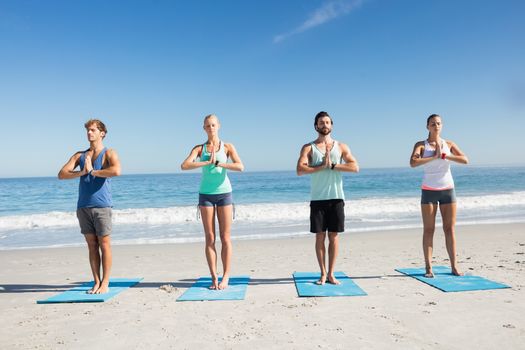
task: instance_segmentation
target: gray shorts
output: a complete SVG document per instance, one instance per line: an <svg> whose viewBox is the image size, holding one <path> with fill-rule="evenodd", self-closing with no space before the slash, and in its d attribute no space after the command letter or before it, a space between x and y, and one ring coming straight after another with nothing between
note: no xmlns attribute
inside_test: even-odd
<svg viewBox="0 0 525 350"><path fill-rule="evenodd" d="M446 190L439 190L435 191L422 189L421 204L450 204L456 202L455 190L454 188Z"/></svg>
<svg viewBox="0 0 525 350"><path fill-rule="evenodd" d="M103 208L77 208L77 216L82 234L95 234L98 236L105 236L111 234L112 228L112 207L107 207Z"/></svg>

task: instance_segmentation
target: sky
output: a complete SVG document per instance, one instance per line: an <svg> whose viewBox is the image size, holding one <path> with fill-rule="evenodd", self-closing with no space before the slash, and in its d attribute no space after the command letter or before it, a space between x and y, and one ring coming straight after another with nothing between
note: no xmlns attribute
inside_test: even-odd
<svg viewBox="0 0 525 350"><path fill-rule="evenodd" d="M100 118L109 128L104 144L118 151L124 174L177 173L192 147L207 140L202 127L204 115L215 113L221 121L220 138L235 145L247 171L294 170L301 146L317 137L312 122L317 111L327 111L334 120L333 137L348 145L362 168L407 167L414 143L427 137L426 117L434 112L444 117L442 137L453 141L468 155L471 165L525 165L525 157L520 153L525 125L525 1L433 0L387 0L145 1L46 1L0 0L0 106L1 130L0 177L54 176L74 152L88 148L83 122L91 118Z"/></svg>

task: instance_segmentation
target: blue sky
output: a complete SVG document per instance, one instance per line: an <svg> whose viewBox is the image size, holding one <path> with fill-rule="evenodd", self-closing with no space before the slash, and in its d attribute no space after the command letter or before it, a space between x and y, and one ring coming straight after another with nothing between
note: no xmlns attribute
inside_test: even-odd
<svg viewBox="0 0 525 350"><path fill-rule="evenodd" d="M217 113L222 123L221 138L235 144L248 171L294 169L301 145L315 138L312 119L319 110L327 110L335 120L333 137L348 144L362 167L406 166L414 143L426 137L425 120L430 113L442 114L444 125L443 137L454 141L469 155L472 165L525 164L520 147L525 120L525 1L401 0L323 1L315 0L281 1L12 1L0 1L0 113L2 124L0 177L35 176L54 176L74 151L87 148L83 122L92 117L101 118L110 129L105 144L118 150L125 173L179 172L179 165L193 146L206 140L201 121L206 114Z"/></svg>

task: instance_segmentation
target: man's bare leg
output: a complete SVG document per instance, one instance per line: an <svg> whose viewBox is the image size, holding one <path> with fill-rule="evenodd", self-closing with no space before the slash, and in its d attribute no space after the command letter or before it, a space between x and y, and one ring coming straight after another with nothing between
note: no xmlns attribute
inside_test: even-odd
<svg viewBox="0 0 525 350"><path fill-rule="evenodd" d="M437 205L431 204L422 204L421 209L423 221L423 247L425 263L425 269L426 271L424 276L428 278L433 278L432 264L433 242L433 237L435 229L435 221L437 210Z"/></svg>
<svg viewBox="0 0 525 350"><path fill-rule="evenodd" d="M99 288L95 292L95 294L103 294L109 292L110 272L111 274L112 261L111 240L110 235L105 235L107 236L102 236L98 237L98 240L101 252L102 262L102 279Z"/></svg>
<svg viewBox="0 0 525 350"><path fill-rule="evenodd" d="M335 262L338 255L338 232L329 232L328 235L329 240L328 255L329 264L328 273L328 282L334 284L340 284L340 282L335 278L334 273Z"/></svg>
<svg viewBox="0 0 525 350"><path fill-rule="evenodd" d="M452 274L457 276L461 276L464 274L458 269L457 262L456 245L455 232L456 210L456 203L452 203L448 204L444 204L440 205L440 210L442 217L443 225L443 229L445 234L446 246L450 261Z"/></svg>
<svg viewBox="0 0 525 350"><path fill-rule="evenodd" d="M101 281L100 276L100 270L101 260L99 248L99 243L96 234L92 233L87 233L89 234L84 234L85 239L88 246L89 256L89 261L94 281L94 285L91 289L86 292L89 294L93 294L99 289Z"/></svg>
<svg viewBox="0 0 525 350"><path fill-rule="evenodd" d="M225 289L228 287L230 274L232 251L231 236L232 209L232 205L223 206L217 207L217 216L219 224L220 237L222 246L221 249L221 258L223 266L223 276L221 281L219 284L219 289Z"/></svg>
<svg viewBox="0 0 525 350"><path fill-rule="evenodd" d="M326 265L325 261L326 259L326 253L325 244L326 232L316 233L316 242L315 246L316 254L321 273L320 279L315 284L321 285L325 284L327 276Z"/></svg>
<svg viewBox="0 0 525 350"><path fill-rule="evenodd" d="M219 288L218 282L217 267L217 255L215 245L215 207L211 206L200 206L200 210L205 234L205 253L211 277L212 283L209 287L210 289L215 290Z"/></svg>

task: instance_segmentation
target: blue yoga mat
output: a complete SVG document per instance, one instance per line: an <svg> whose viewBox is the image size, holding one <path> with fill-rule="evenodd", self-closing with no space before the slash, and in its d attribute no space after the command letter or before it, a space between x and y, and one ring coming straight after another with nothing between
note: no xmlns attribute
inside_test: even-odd
<svg viewBox="0 0 525 350"><path fill-rule="evenodd" d="M102 294L87 294L87 291L91 289L94 283L95 282L86 282L79 286L66 291L44 300L38 300L36 304L66 303L102 302L103 302L113 297L126 289L139 283L144 278L134 278L130 279L122 278L111 278L109 286L109 292Z"/></svg>
<svg viewBox="0 0 525 350"><path fill-rule="evenodd" d="M433 269L434 278L430 278L424 277L425 272L425 268L411 268L395 269L399 272L414 278L441 290L445 292L471 291L476 290L484 290L510 288L510 286L500 283L488 280L482 277L469 275L459 276L452 275L450 268L445 266L434 266Z"/></svg>
<svg viewBox="0 0 525 350"><path fill-rule="evenodd" d="M234 276L229 278L229 284L227 288L222 290L213 290L209 289L211 282L211 277L201 277L182 295L176 301L202 301L206 300L210 301L219 300L243 300L246 292L247 286L250 280L250 276ZM223 279L219 278L219 282Z"/></svg>
<svg viewBox="0 0 525 350"><path fill-rule="evenodd" d="M340 285L334 285L327 282L323 285L317 285L316 282L320 277L320 272L295 272L293 276L299 297L317 297L340 296L363 296L368 294L364 291L347 276L342 272L335 272L334 275L341 283Z"/></svg>

